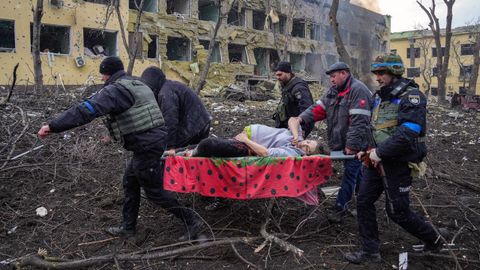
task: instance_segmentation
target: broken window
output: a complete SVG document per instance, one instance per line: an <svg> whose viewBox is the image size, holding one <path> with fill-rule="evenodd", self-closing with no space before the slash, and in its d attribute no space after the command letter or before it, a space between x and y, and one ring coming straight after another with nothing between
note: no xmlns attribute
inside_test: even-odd
<svg viewBox="0 0 480 270"><path fill-rule="evenodd" d="M190 61L191 57L191 51L190 40L186 39L187 38L168 37L167 46L167 59L170 60L186 61Z"/></svg>
<svg viewBox="0 0 480 270"><path fill-rule="evenodd" d="M304 60L305 56L302 54L297 54L291 53L290 56L290 61L292 68L293 71L296 72L300 72L305 70L305 64Z"/></svg>
<svg viewBox="0 0 480 270"><path fill-rule="evenodd" d="M221 63L221 56L219 42L215 42L215 44L212 54L211 62L214 62ZM199 43L207 50L209 49L210 41L208 40L199 40Z"/></svg>
<svg viewBox="0 0 480 270"><path fill-rule="evenodd" d="M143 58L142 51L142 44L143 42L142 37L142 33L140 32L138 32L136 36L138 37L136 39L138 43L136 46L135 58L137 59L141 59ZM132 50L133 47L135 42L134 35L135 37L134 32L129 32L128 35L128 42L130 50Z"/></svg>
<svg viewBox="0 0 480 270"><path fill-rule="evenodd" d="M436 47L432 47L432 57L437 57L437 49ZM445 54L445 47L441 47L441 56L444 56Z"/></svg>
<svg viewBox="0 0 480 270"><path fill-rule="evenodd" d="M336 63L337 61L337 56L335 55L328 55L324 56L326 57L327 66L330 66Z"/></svg>
<svg viewBox="0 0 480 270"><path fill-rule="evenodd" d="M215 2L216 1L208 0L199 0L198 3L198 15L200 20L211 21L215 22L218 20L219 14L219 9Z"/></svg>
<svg viewBox="0 0 480 270"><path fill-rule="evenodd" d="M230 44L228 45L229 61L231 63L242 63L246 64L248 63L247 58L246 45Z"/></svg>
<svg viewBox="0 0 480 270"><path fill-rule="evenodd" d="M2 20L0 20L0 52L14 52L15 50L15 32L14 21Z"/></svg>
<svg viewBox="0 0 480 270"><path fill-rule="evenodd" d="M267 63L268 59L268 55L267 53L268 49L264 48L254 48L254 55L257 63L254 68L254 74L257 75L263 76L268 75L269 71Z"/></svg>
<svg viewBox="0 0 480 270"><path fill-rule="evenodd" d="M332 27L330 26L325 26L325 40L329 42L333 42L334 40Z"/></svg>
<svg viewBox="0 0 480 270"><path fill-rule="evenodd" d="M420 56L420 48L414 48L414 56L415 58L419 58ZM410 48L407 48L407 58L408 58L412 57L410 55Z"/></svg>
<svg viewBox="0 0 480 270"><path fill-rule="evenodd" d="M48 53L48 52L52 53L61 54L70 54L70 27L62 26L48 25L42 24L40 32L40 52ZM31 23L30 26L31 43L33 43L33 23Z"/></svg>
<svg viewBox="0 0 480 270"><path fill-rule="evenodd" d="M460 70L459 79L462 80L466 80L470 79L471 75L472 75L472 71L473 67L472 65L460 65Z"/></svg>
<svg viewBox="0 0 480 270"><path fill-rule="evenodd" d="M190 15L190 0L167 0L167 8L166 10L167 14L185 14Z"/></svg>
<svg viewBox="0 0 480 270"><path fill-rule="evenodd" d="M308 53L307 52L306 57L305 71L312 75L320 75L321 71L321 55L319 54Z"/></svg>
<svg viewBox="0 0 480 270"><path fill-rule="evenodd" d="M143 11L150 12L157 12L158 10L158 0L143 0ZM131 9L138 10L140 6L141 2L141 0L129 0L129 9Z"/></svg>
<svg viewBox="0 0 480 270"><path fill-rule="evenodd" d="M243 8L239 10L238 6L234 6L236 7L231 8L228 14L227 23L228 25L241 26L245 26L245 9L243 9Z"/></svg>
<svg viewBox="0 0 480 270"><path fill-rule="evenodd" d="M305 38L305 24L304 20L300 19L295 19L293 20L292 31L292 36L295 37Z"/></svg>
<svg viewBox="0 0 480 270"><path fill-rule="evenodd" d="M438 68L437 67L433 67L432 70L432 77L434 77L438 76Z"/></svg>
<svg viewBox="0 0 480 270"><path fill-rule="evenodd" d="M157 59L158 55L158 36L156 35L149 35L150 42L148 44L147 54L147 58L152 58Z"/></svg>
<svg viewBox="0 0 480 270"><path fill-rule="evenodd" d="M117 32L111 32L95 29L84 28L83 32L84 40L84 45L85 55L90 55L88 56L96 55L113 56L117 55Z"/></svg>
<svg viewBox="0 0 480 270"><path fill-rule="evenodd" d="M94 3L107 5L111 3L111 0L84 0L85 2L89 2Z"/></svg>
<svg viewBox="0 0 480 270"><path fill-rule="evenodd" d="M352 32L350 32L350 46L358 46L359 42L359 37L358 33Z"/></svg>
<svg viewBox="0 0 480 270"><path fill-rule="evenodd" d="M320 41L321 39L321 26L318 24L312 24L310 30L310 37L313 41L314 40Z"/></svg>
<svg viewBox="0 0 480 270"><path fill-rule="evenodd" d="M280 63L280 58L277 51L272 49L270 49L269 57L270 71L274 71L278 64L279 61Z"/></svg>
<svg viewBox="0 0 480 270"><path fill-rule="evenodd" d="M419 77L420 75L420 68L418 67L413 67L411 68L407 68L407 77L411 78L415 77Z"/></svg>
<svg viewBox="0 0 480 270"><path fill-rule="evenodd" d="M264 11L261 11L253 10L253 29L262 30L264 30L266 15Z"/></svg>
<svg viewBox="0 0 480 270"><path fill-rule="evenodd" d="M473 55L474 49L474 44L461 44L461 55Z"/></svg>

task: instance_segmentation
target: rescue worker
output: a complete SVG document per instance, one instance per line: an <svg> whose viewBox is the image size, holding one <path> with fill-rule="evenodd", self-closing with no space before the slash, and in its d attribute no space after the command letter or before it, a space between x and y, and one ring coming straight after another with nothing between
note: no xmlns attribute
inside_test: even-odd
<svg viewBox="0 0 480 270"><path fill-rule="evenodd" d="M371 92L365 84L355 78L351 75L349 66L342 62L337 62L329 67L325 74L329 75L331 86L317 103L311 106L297 117L290 118L289 123L290 130L296 130L301 123L307 123L311 125L315 122L326 119L327 123L327 129L328 145L331 151L342 151L348 155L352 155L364 150L368 147L368 137L369 125L371 114L370 107L373 102ZM344 171L341 184L332 213L328 215L328 219L332 222L341 222L346 212L348 203L351 199L355 189L361 177L361 161L354 159L344 161Z"/></svg>
<svg viewBox="0 0 480 270"><path fill-rule="evenodd" d="M282 86L281 95L281 99L273 116L276 128L288 128L288 119L291 117L296 117L310 106L313 104L313 98L308 86L307 82L300 78L295 76L295 75L292 71L291 66L289 62L282 61L278 63L277 67L275 69L275 76ZM304 137L307 137L313 128L313 123L302 123L302 129L304 132Z"/></svg>
<svg viewBox="0 0 480 270"><path fill-rule="evenodd" d="M182 83L166 79L165 75L160 68L152 66L147 68L141 75L142 81L153 90L155 97L157 98L158 104L163 115L168 132L167 149L173 149L185 147L193 144L197 144L203 139L209 136L211 117L201 100L191 89Z"/></svg>
<svg viewBox="0 0 480 270"><path fill-rule="evenodd" d="M385 189L386 195L387 214L392 220L414 236L425 242L425 250L434 251L439 251L443 243L439 238L433 227L422 218L410 210L409 201L409 193L412 181L412 172L411 165L421 162L426 155L425 135L426 131L426 98L413 80L402 78L404 67L401 57L391 54L377 57L371 66L371 70L375 75L380 88L374 95L375 101L373 109L371 138L372 136L371 148L367 153L373 166L363 166L363 179L360 185L357 200L357 216L362 249L358 251L345 253L345 259L353 263L359 263L367 261L379 262L381 259L379 247L379 236L376 218L376 209L374 204ZM379 172L381 168L379 164L383 165L386 178L382 178Z"/></svg>
<svg viewBox="0 0 480 270"><path fill-rule="evenodd" d="M101 63L99 70L105 85L99 92L78 105L67 110L39 129L38 136L43 139L50 134L65 131L86 124L98 117L106 115L106 124L112 138L117 141L122 143L125 149L133 152L133 156L128 165L123 177L124 200L123 209L123 221L120 226L106 228L107 233L117 236L131 236L135 234L140 203L140 187L144 189L148 199L166 209L185 223L187 231L181 240L194 238L202 227L202 223L192 210L181 206L173 195L163 189L163 172L160 168L160 160L166 146L167 134L162 115L152 91L143 83L125 74L123 62L117 57L106 57Z"/></svg>

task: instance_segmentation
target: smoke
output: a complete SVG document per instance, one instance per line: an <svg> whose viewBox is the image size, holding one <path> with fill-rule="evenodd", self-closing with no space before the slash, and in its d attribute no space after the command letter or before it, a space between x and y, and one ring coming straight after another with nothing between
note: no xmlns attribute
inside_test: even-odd
<svg viewBox="0 0 480 270"><path fill-rule="evenodd" d="M351 0L350 3L370 10L374 12L381 13L381 12L378 1L376 0Z"/></svg>

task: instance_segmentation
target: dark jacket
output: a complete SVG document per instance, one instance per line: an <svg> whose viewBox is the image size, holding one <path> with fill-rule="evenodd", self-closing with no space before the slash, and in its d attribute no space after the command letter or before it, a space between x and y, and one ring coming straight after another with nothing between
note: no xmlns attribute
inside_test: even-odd
<svg viewBox="0 0 480 270"><path fill-rule="evenodd" d="M329 88L318 102L311 106L300 115L304 123L312 123L326 119L327 121L327 131L329 148L333 151L340 151L345 149L345 147L356 151L365 150L368 146L370 126L371 108L373 101L371 91L360 81L350 76L342 86Z"/></svg>
<svg viewBox="0 0 480 270"><path fill-rule="evenodd" d="M111 76L100 91L80 104L69 109L61 114L50 122L49 125L52 132L62 132L88 123L98 117L109 114L115 116L125 111L134 105L134 99L128 90L119 84L114 83L120 79L134 79L128 76L124 71L119 71ZM140 153L148 151L153 151L161 154L165 148L166 144L166 138L167 134L165 125L142 132L125 135L123 138L125 149L136 153Z"/></svg>
<svg viewBox="0 0 480 270"><path fill-rule="evenodd" d="M390 100L395 98L399 98L399 108L397 120L397 127L392 135L388 139L377 145L377 155L384 160L411 162L419 162L427 155L427 150L425 142L418 142L419 138L424 138L426 133L426 108L427 100L424 94L418 89L418 85L412 80L402 78L393 84L382 88L376 92L376 96L384 101ZM401 84L401 90L396 95L392 95L392 91ZM420 130L412 129L412 124L420 126ZM414 89L405 93L408 86Z"/></svg>
<svg viewBox="0 0 480 270"><path fill-rule="evenodd" d="M297 117L310 106L313 104L313 100L312 95L309 89L307 82L302 79L298 77L293 77L282 89L282 93L281 102L285 104L285 108L287 119L283 121L279 119L277 114L274 115L274 119L276 123L275 127L280 128L288 128L288 119L291 117ZM302 123L302 129L305 133L306 138L313 128L313 123Z"/></svg>
<svg viewBox="0 0 480 270"><path fill-rule="evenodd" d="M182 83L176 81L166 80L164 74L159 68L153 67L149 67L142 73L142 79L154 92L163 115L168 131L168 137L167 148L174 148L183 147L194 137L210 126L211 117L199 97L188 87Z"/></svg>

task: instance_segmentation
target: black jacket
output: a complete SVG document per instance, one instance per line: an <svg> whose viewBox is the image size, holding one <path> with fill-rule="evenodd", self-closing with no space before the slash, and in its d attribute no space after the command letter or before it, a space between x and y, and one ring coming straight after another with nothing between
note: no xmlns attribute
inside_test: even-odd
<svg viewBox="0 0 480 270"><path fill-rule="evenodd" d="M52 132L62 132L88 123L98 117L109 114L114 115L120 114L134 105L134 99L128 90L114 82L120 79L134 79L128 76L124 71L119 71L113 74L100 91L89 98L82 103L67 110L51 121L49 125ZM153 151L161 154L165 148L166 144L166 138L167 134L165 125L148 130L144 132L129 134L124 136L124 148L135 153L140 153L148 151Z"/></svg>
<svg viewBox="0 0 480 270"><path fill-rule="evenodd" d="M398 124L394 133L386 140L377 146L377 153L379 157L386 161L419 162L427 155L427 149L424 142L418 142L419 138L425 137L426 129L426 116L427 110L426 108L427 100L424 94L418 89L418 85L412 80L402 78L396 82L377 91L376 95L382 100L390 100L396 98L400 98L400 105L397 118ZM420 133L415 132L404 123L411 123L419 125L421 129ZM391 92L400 84L404 84L401 91L394 97ZM409 86L415 89L404 93Z"/></svg>
<svg viewBox="0 0 480 270"><path fill-rule="evenodd" d="M282 94L281 101L286 105L285 107L287 116L287 120L281 121L275 116L276 126L274 127L281 128L288 128L288 118L293 117L297 117L304 111L314 103L311 93L308 86L307 82L302 79L298 77L293 77L282 89ZM302 128L305 133L306 138L313 128L313 123L302 123Z"/></svg>
<svg viewBox="0 0 480 270"><path fill-rule="evenodd" d="M188 87L184 84L176 81L166 80L164 74L159 68L153 67L148 67L142 75L142 79L154 92L163 115L168 131L168 137L167 148L177 148L186 146L185 144L192 138L201 132L210 125L211 118L207 110L198 96Z"/></svg>

